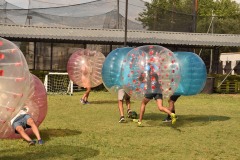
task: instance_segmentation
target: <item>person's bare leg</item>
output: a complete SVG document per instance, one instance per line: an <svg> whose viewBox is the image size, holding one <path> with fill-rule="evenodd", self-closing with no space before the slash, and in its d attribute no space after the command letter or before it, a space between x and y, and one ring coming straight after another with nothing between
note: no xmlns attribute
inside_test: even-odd
<svg viewBox="0 0 240 160"><path fill-rule="evenodd" d="M162 102L163 104L162 99L157 99L156 101L158 108L161 112L164 112L170 115L171 115L172 112L167 108L165 107L163 107Z"/></svg>
<svg viewBox="0 0 240 160"><path fill-rule="evenodd" d="M162 103L162 99L157 99L156 102L158 106L158 109L161 111L166 113L171 116L172 122L172 124L175 124L176 122L176 115L169 110L168 108L164 107L163 107Z"/></svg>
<svg viewBox="0 0 240 160"><path fill-rule="evenodd" d="M23 127L21 126L17 126L16 129L16 131L20 134L23 139L29 142L33 140L26 134L26 133Z"/></svg>
<svg viewBox="0 0 240 160"><path fill-rule="evenodd" d="M118 100L118 106L120 114L120 116L124 116L123 102L123 100Z"/></svg>
<svg viewBox="0 0 240 160"><path fill-rule="evenodd" d="M168 109L173 113L175 113L175 108L174 104L175 102L169 99L168 101L169 105Z"/></svg>
<svg viewBox="0 0 240 160"><path fill-rule="evenodd" d="M143 117L143 116L145 112L145 108L147 104L150 100L151 99L144 98L142 101L140 110L139 121L141 124Z"/></svg>
<svg viewBox="0 0 240 160"><path fill-rule="evenodd" d="M40 134L38 128L35 123L33 119L31 118L30 117L27 121L27 123L30 127L31 125L31 128L37 139L37 140L41 140Z"/></svg>
<svg viewBox="0 0 240 160"><path fill-rule="evenodd" d="M131 99L126 99L126 102L127 110L130 110L131 109L130 100Z"/></svg>
<svg viewBox="0 0 240 160"><path fill-rule="evenodd" d="M82 98L85 102L88 101L88 98L91 91L91 88L86 88L86 91Z"/></svg>

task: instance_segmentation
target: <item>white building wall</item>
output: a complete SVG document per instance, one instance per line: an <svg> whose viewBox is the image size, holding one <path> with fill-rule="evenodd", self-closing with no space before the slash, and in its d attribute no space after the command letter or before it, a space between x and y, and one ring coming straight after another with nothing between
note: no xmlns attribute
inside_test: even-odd
<svg viewBox="0 0 240 160"><path fill-rule="evenodd" d="M234 52L232 53L221 53L220 56L220 61L224 62L223 63L223 69L226 65L226 62L231 61L231 68L233 69L237 64L240 60L240 52ZM233 70L231 74L234 74L234 70ZM224 72L223 70L224 74L227 74Z"/></svg>

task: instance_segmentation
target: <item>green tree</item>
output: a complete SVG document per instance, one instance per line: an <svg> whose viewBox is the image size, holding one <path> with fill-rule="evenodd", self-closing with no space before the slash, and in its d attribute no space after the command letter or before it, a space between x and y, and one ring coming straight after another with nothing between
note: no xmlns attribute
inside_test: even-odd
<svg viewBox="0 0 240 160"><path fill-rule="evenodd" d="M145 3L147 9L143 11L143 12L139 14L138 21L142 22L143 26L149 30L158 30L165 31L163 30L178 31L191 31L192 29L192 23L193 21L192 8L188 6L192 4L192 0L153 0L152 3Z"/></svg>
<svg viewBox="0 0 240 160"><path fill-rule="evenodd" d="M149 30L172 31L178 31L189 32L194 31L193 26L195 22L193 21L194 13L193 8L194 10L194 0L154 0L150 3L145 3L146 8L143 12L139 14L138 21L142 22L143 26ZM233 1L229 0L199 0L197 15L197 32L204 33L212 31L210 27L213 27L213 33L232 34L240 34L240 5Z"/></svg>
<svg viewBox="0 0 240 160"><path fill-rule="evenodd" d="M219 0L215 1L211 0L200 0L200 5L199 3L198 11L197 32L203 33L212 32L215 34L240 34L240 5L233 1L229 0ZM219 52L235 52L239 51L239 48L235 47L221 47Z"/></svg>
<svg viewBox="0 0 240 160"><path fill-rule="evenodd" d="M198 13L197 32L204 32L202 33L210 32L224 34L240 34L240 29L239 25L240 19L240 6L236 2L229 0L219 0L215 1L211 0L201 0L199 4L198 11Z"/></svg>

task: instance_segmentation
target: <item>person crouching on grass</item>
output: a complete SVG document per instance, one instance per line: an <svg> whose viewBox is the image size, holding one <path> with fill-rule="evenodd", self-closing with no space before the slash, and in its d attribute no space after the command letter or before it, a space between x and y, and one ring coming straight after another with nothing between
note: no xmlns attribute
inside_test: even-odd
<svg viewBox="0 0 240 160"><path fill-rule="evenodd" d="M36 143L36 141L31 139L25 131L25 129L30 128L31 128L38 141L37 141L39 145L43 145L43 140L41 138L38 128L35 123L33 119L31 117L27 112L28 112L28 108L24 107L25 108L22 108L16 116L11 120L11 124L15 132L16 133L22 135L20 136L30 144L28 145L35 145Z"/></svg>

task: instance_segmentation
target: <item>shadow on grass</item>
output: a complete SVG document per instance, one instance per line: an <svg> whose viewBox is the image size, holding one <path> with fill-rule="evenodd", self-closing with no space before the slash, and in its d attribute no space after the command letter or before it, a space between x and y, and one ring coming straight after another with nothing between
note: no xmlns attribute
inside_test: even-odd
<svg viewBox="0 0 240 160"><path fill-rule="evenodd" d="M90 104L113 104L117 105L118 104L118 100L117 99L115 100L108 100L94 101L90 101ZM131 102L131 104L134 104L134 102ZM125 105L125 102L124 103Z"/></svg>
<svg viewBox="0 0 240 160"><path fill-rule="evenodd" d="M192 127L197 125L200 126L206 125L210 123L210 122L217 121L226 121L230 119L231 118L226 116L210 115L178 115L178 118L176 123L173 127L175 128L184 126L185 127ZM143 119L146 120L148 120L147 124L151 126L172 126L172 124L170 123L165 123L161 121L167 116L165 114L149 113L150 114L145 114Z"/></svg>
<svg viewBox="0 0 240 160"><path fill-rule="evenodd" d="M62 137L69 136L78 135L82 133L81 131L66 129L47 129L43 130L40 130L41 136L44 140L48 140L52 137Z"/></svg>
<svg viewBox="0 0 240 160"><path fill-rule="evenodd" d="M1 151L0 159L3 160L11 160L22 159L26 160L41 159L77 159L79 160L91 158L97 156L100 152L97 150L89 148L76 146L62 145L56 146L50 146L44 145L42 146L35 146L24 148L15 148L4 150Z"/></svg>
<svg viewBox="0 0 240 160"><path fill-rule="evenodd" d="M100 101L90 101L90 104L117 104L117 100L102 100Z"/></svg>

